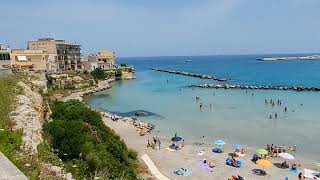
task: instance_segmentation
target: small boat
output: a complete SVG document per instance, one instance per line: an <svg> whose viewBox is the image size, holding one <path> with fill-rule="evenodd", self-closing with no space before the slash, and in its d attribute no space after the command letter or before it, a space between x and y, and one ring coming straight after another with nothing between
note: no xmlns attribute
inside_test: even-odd
<svg viewBox="0 0 320 180"><path fill-rule="evenodd" d="M191 62L193 60L187 59L189 60L185 60L185 62Z"/></svg>

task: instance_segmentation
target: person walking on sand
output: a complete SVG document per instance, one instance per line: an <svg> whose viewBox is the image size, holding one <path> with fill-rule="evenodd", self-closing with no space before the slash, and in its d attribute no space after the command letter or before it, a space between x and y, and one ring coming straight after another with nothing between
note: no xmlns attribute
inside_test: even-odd
<svg viewBox="0 0 320 180"><path fill-rule="evenodd" d="M202 109L202 103L200 103L200 109Z"/></svg>
<svg viewBox="0 0 320 180"><path fill-rule="evenodd" d="M184 140L182 140L182 147L184 147Z"/></svg>
<svg viewBox="0 0 320 180"><path fill-rule="evenodd" d="M159 138L157 138L158 142L158 148L160 151L161 142Z"/></svg>

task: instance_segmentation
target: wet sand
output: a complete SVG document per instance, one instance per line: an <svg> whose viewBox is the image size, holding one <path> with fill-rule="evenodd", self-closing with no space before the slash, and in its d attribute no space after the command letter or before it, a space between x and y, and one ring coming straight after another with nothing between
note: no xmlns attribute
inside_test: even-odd
<svg viewBox="0 0 320 180"><path fill-rule="evenodd" d="M165 149L167 147L171 144L170 137L166 137L156 132L153 132L144 136L139 136L134 126L120 120L116 122L106 118L103 118L104 123L109 127L113 129L116 133L120 135L127 145L138 152L140 158L145 153L149 155L149 156L162 174L171 179L209 179L224 180L233 175L240 175L244 177L244 179L254 180L258 179L271 180L276 179L274 180L285 179L286 175L290 179L298 179L298 174L291 173L288 169L282 169L274 165L264 168L267 173L267 176L258 176L252 173L252 169L263 169L251 161L251 158L256 148L245 148L247 156L243 157L238 157L242 162L241 168L234 168L225 164L225 160L228 156L228 153L233 152L230 145L227 144L224 149L224 153L218 154L212 153L211 150L213 146L205 142L189 142L185 139L185 144L181 151L171 152ZM292 161L303 166L298 168L301 173L305 167L306 168L315 169L315 162L311 160L300 157L296 157L295 161ZM204 159L213 162L216 166L212 172L197 168L195 163ZM152 139L153 135L159 137L161 141L161 150L156 150L146 147L148 139ZM189 176L181 176L175 175L173 171L180 168L184 168L192 170L192 174ZM273 163L281 163L285 159L279 158L268 158ZM197 153L201 150L206 150L205 154L202 156L197 156Z"/></svg>

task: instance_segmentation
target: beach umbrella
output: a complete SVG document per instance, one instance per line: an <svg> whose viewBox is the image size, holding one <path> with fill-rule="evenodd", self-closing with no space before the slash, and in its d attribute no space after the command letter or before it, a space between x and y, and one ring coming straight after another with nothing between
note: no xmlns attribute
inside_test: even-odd
<svg viewBox="0 0 320 180"><path fill-rule="evenodd" d="M258 149L257 148L256 153L260 155L264 155L268 154L268 151L264 149Z"/></svg>
<svg viewBox="0 0 320 180"><path fill-rule="evenodd" d="M171 138L172 141L177 142L182 140L184 138L177 136L175 136Z"/></svg>
<svg viewBox="0 0 320 180"><path fill-rule="evenodd" d="M260 159L256 161L256 164L263 167L263 170L265 173L264 168L264 167L268 167L272 165L272 163L268 160L264 159Z"/></svg>
<svg viewBox="0 0 320 180"><path fill-rule="evenodd" d="M284 159L293 160L294 158L294 156L288 153L279 153L278 156L284 158Z"/></svg>
<svg viewBox="0 0 320 180"><path fill-rule="evenodd" d="M320 173L313 170L308 169L304 169L304 176L311 179L315 179L320 180L320 179L319 176L320 178Z"/></svg>
<svg viewBox="0 0 320 180"><path fill-rule="evenodd" d="M256 164L263 167L267 167L272 165L272 163L268 160L264 159L260 159L256 161Z"/></svg>
<svg viewBox="0 0 320 180"><path fill-rule="evenodd" d="M216 145L220 146L224 146L226 143L222 140L217 140L213 143Z"/></svg>
<svg viewBox="0 0 320 180"><path fill-rule="evenodd" d="M238 144L233 144L232 147L234 149L239 149L240 147L240 145Z"/></svg>

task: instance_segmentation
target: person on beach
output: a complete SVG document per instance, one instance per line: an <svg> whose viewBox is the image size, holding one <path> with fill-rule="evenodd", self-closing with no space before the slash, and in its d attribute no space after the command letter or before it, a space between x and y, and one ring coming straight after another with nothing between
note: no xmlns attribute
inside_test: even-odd
<svg viewBox="0 0 320 180"><path fill-rule="evenodd" d="M147 147L151 147L150 140L148 138Z"/></svg>
<svg viewBox="0 0 320 180"><path fill-rule="evenodd" d="M202 109L202 103L200 103L200 109Z"/></svg>
<svg viewBox="0 0 320 180"><path fill-rule="evenodd" d="M299 180L305 180L306 179L304 175L303 177L301 171L298 175Z"/></svg>
<svg viewBox="0 0 320 180"><path fill-rule="evenodd" d="M277 119L277 115L278 116L276 112L275 114L275 119Z"/></svg>
<svg viewBox="0 0 320 180"><path fill-rule="evenodd" d="M161 142L159 138L157 139L158 141L158 147L160 151Z"/></svg>
<svg viewBox="0 0 320 180"><path fill-rule="evenodd" d="M287 112L287 107L285 107L284 111Z"/></svg>
<svg viewBox="0 0 320 180"><path fill-rule="evenodd" d="M184 140L182 140L182 143L181 147L184 147Z"/></svg>
<svg viewBox="0 0 320 180"><path fill-rule="evenodd" d="M153 138L154 146L154 150L156 148L157 142L157 140L154 136Z"/></svg>
<svg viewBox="0 0 320 180"><path fill-rule="evenodd" d="M212 103L210 101L210 110L212 107Z"/></svg>
<svg viewBox="0 0 320 180"><path fill-rule="evenodd" d="M272 119L272 113L270 113L269 119Z"/></svg>
<svg viewBox="0 0 320 180"><path fill-rule="evenodd" d="M168 78L167 81L166 79L167 83L169 82Z"/></svg>

